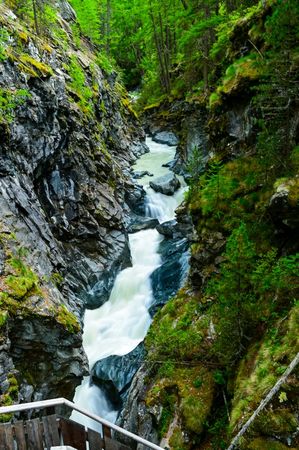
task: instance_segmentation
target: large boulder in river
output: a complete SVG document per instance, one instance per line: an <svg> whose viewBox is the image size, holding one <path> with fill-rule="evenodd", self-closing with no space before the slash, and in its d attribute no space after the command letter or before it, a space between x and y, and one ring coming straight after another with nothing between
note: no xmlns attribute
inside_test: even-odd
<svg viewBox="0 0 299 450"><path fill-rule="evenodd" d="M178 238L176 239L164 239L159 246L159 251L162 263L151 275L151 281L153 289L153 294L154 300L149 310L151 316L154 316L157 311L173 296L175 295L185 280L188 272L189 250L189 241L185 238Z"/></svg>
<svg viewBox="0 0 299 450"><path fill-rule="evenodd" d="M173 220L167 221L160 224L158 224L156 228L158 232L168 238L172 238L175 232L177 222L174 218Z"/></svg>
<svg viewBox="0 0 299 450"><path fill-rule="evenodd" d="M153 140L156 142L170 146L174 146L178 145L178 139L174 133L173 132L163 131L155 134L154 133Z"/></svg>
<svg viewBox="0 0 299 450"><path fill-rule="evenodd" d="M114 392L112 397L117 396L114 391L116 390L120 395L124 394L129 386L133 377L143 362L145 353L143 343L140 343L133 351L126 355L120 356L112 355L97 362L92 369L91 374L93 381L107 392L109 392L109 395Z"/></svg>
<svg viewBox="0 0 299 450"><path fill-rule="evenodd" d="M136 217L133 217L130 223L127 228L128 233L135 233L144 230L156 228L159 224L159 223L158 219L145 217L138 216L134 216Z"/></svg>
<svg viewBox="0 0 299 450"><path fill-rule="evenodd" d="M154 191L159 192L165 195L173 195L176 190L181 186L181 184L179 180L174 173L170 173L156 179L152 181L149 182L150 186Z"/></svg>

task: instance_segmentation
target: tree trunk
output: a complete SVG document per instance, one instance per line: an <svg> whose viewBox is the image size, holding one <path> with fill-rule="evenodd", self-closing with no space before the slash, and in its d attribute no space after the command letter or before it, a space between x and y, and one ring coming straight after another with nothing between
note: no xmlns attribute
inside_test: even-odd
<svg viewBox="0 0 299 450"><path fill-rule="evenodd" d="M32 0L33 12L34 18L35 30L38 35L40 34L39 26L38 22L37 7L36 0Z"/></svg>
<svg viewBox="0 0 299 450"><path fill-rule="evenodd" d="M106 11L106 53L108 54L110 53L111 41L111 0L107 0Z"/></svg>

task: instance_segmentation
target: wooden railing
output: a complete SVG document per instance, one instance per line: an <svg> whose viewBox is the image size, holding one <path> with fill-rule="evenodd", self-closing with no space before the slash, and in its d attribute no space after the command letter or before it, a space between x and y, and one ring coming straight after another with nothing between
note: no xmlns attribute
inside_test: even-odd
<svg viewBox="0 0 299 450"><path fill-rule="evenodd" d="M20 413L24 411L37 410L64 406L78 412L102 425L103 429L103 434L102 436L97 432L69 419L65 419L56 415L52 415L25 421L19 421L12 423L7 423L0 425L0 450L49 450L53 447L61 445L69 445L78 450L123 450L135 448L136 444L142 444L144 449L164 450L161 447L146 440L137 435L126 430L86 410L63 398L54 399L8 406L0 407L0 414L16 413ZM112 431L116 432L124 437L133 441L134 445L127 444L125 445L112 438Z"/></svg>

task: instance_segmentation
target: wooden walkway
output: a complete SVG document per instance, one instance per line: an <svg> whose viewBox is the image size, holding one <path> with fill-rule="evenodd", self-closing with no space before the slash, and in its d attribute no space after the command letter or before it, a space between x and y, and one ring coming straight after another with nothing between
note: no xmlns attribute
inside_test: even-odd
<svg viewBox="0 0 299 450"><path fill-rule="evenodd" d="M13 423L0 424L0 450L49 450L54 446L68 445L78 450L108 450L129 450L129 447L122 444L111 438L111 429L103 425L103 438L99 433L85 427L73 421L59 417L55 415L46 416L41 419L37 418L32 420L20 421Z"/></svg>
<svg viewBox="0 0 299 450"><path fill-rule="evenodd" d="M76 450L124 450L135 449L138 444L142 444L142 449L164 450L160 446L149 441L83 408L64 398L51 399L0 407L0 414L21 414L27 411L40 411L38 418L10 423L0 424L0 450L49 450L53 447L66 446L72 447ZM41 411L57 408L67 408L71 410L76 411L93 420L102 426L103 436L99 433L80 424L72 420L61 417L57 414L51 415L42 414ZM125 441L130 443L126 445L112 438L112 433L117 433L117 436L124 436Z"/></svg>

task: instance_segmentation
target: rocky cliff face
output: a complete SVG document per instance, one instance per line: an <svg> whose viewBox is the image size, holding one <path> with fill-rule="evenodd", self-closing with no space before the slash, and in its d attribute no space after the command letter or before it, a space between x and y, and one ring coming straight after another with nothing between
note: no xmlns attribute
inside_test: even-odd
<svg viewBox="0 0 299 450"><path fill-rule="evenodd" d="M131 263L125 231L125 195L135 201L135 195L128 169L136 155L146 151L143 134L132 112L128 108L128 100L114 73L107 74L97 65L94 50L88 42L81 40L79 49L74 43L69 21L75 20L74 12L66 2L62 2L58 17L60 36L39 37L26 29L14 14L2 5L0 9L0 20L4 42L1 52L0 73L0 257L0 324L1 346L0 373L0 402L4 404L19 400L29 400L59 396L71 397L87 366L81 344L81 317L85 306L93 308L102 304L108 298L116 271Z"/></svg>

